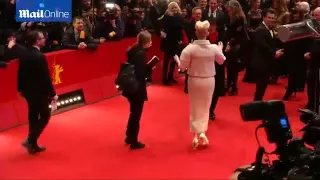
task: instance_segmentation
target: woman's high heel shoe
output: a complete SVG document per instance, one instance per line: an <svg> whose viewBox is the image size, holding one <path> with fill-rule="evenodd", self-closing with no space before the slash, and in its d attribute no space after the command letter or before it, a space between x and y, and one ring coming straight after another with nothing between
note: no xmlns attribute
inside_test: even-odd
<svg viewBox="0 0 320 180"><path fill-rule="evenodd" d="M228 93L228 96L233 96L237 95L238 91L237 87L236 89L232 88L231 89Z"/></svg>
<svg viewBox="0 0 320 180"><path fill-rule="evenodd" d="M202 146L208 146L209 145L209 141L205 134L203 133L202 132L199 136L200 141Z"/></svg>
<svg viewBox="0 0 320 180"><path fill-rule="evenodd" d="M197 135L196 135L193 140L192 142L192 146L194 150L198 148L199 144L199 140Z"/></svg>

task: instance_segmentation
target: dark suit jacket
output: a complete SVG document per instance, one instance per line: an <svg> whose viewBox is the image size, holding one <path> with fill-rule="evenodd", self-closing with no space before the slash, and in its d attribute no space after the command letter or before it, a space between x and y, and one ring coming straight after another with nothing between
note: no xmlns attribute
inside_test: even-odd
<svg viewBox="0 0 320 180"><path fill-rule="evenodd" d="M215 19L217 25L217 30L219 34L219 39L224 42L225 42L225 33L227 18L226 14L221 10L217 10L215 18L212 15L212 13L209 17L209 8L207 8L203 11L202 16L202 20L208 20Z"/></svg>
<svg viewBox="0 0 320 180"><path fill-rule="evenodd" d="M135 69L135 73L138 83L139 81L139 86L138 91L134 94L128 94L125 92L122 93L124 97L126 97L129 99L139 99L146 100L148 99L146 85L146 79L148 75L148 71L149 69L146 63L146 51L144 48L137 46L133 46L127 53L128 59L128 63L134 65Z"/></svg>
<svg viewBox="0 0 320 180"><path fill-rule="evenodd" d="M167 35L161 42L161 49L165 52L173 56L179 52L179 41L182 41L182 36L183 38L182 31L184 27L183 24L184 22L182 17L180 16L170 16L166 14L163 18L163 30Z"/></svg>
<svg viewBox="0 0 320 180"><path fill-rule="evenodd" d="M71 49L78 49L78 46L80 42L80 40L78 41L76 41L74 29L73 27L72 27L65 31L65 32L62 39L62 44L64 48ZM86 35L85 38L85 43L87 44L87 48L92 50L96 49L98 45L96 41L93 38Z"/></svg>
<svg viewBox="0 0 320 180"><path fill-rule="evenodd" d="M253 34L254 48L252 56L251 66L259 71L268 72L272 71L273 68L275 68L274 65L275 61L274 58L277 48L276 50L276 45L274 39L271 35L269 30L267 29L263 23L262 22L258 28L257 28Z"/></svg>
<svg viewBox="0 0 320 180"><path fill-rule="evenodd" d="M19 60L18 79L18 91L24 94L30 95L32 96L53 98L56 94L51 79L51 77L46 58L43 53L41 53L38 49L34 47L30 47L24 53Z"/></svg>

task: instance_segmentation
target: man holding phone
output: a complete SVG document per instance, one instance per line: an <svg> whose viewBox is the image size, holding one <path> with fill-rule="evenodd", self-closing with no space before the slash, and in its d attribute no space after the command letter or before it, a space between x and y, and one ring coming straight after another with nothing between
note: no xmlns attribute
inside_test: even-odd
<svg viewBox="0 0 320 180"><path fill-rule="evenodd" d="M263 21L260 25L255 31L253 39L254 41L254 47L252 59L251 64L252 68L255 69L255 74L257 78L256 84L256 88L254 97L254 101L262 101L270 78L275 67L275 59L281 57L284 53L283 49L277 50L274 38L274 34L272 28L274 25L276 16L275 15L275 10L271 9L263 10Z"/></svg>

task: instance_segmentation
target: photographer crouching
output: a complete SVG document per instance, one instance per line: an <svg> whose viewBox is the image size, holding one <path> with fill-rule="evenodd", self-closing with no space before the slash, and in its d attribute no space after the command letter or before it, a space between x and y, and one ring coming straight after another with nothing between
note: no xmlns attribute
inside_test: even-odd
<svg viewBox="0 0 320 180"><path fill-rule="evenodd" d="M103 12L102 10L101 16L98 20L94 34L94 37L102 37L108 40L119 40L123 37L124 31L124 24L120 17L121 13L121 9L120 8L117 4L107 3L106 5L105 3L105 8Z"/></svg>

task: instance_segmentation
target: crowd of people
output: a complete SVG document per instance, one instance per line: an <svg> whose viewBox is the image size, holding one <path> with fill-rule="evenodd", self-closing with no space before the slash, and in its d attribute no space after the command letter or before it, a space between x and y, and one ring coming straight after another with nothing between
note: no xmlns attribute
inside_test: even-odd
<svg viewBox="0 0 320 180"><path fill-rule="evenodd" d="M36 46L46 52L63 48L72 49L84 49L95 50L99 44L108 41L117 41L123 38L138 36L138 43L128 53L128 60L140 67L137 56L144 59L145 54L144 49L151 45L151 37L147 31L157 34L161 39L161 49L164 53L163 68L163 84L167 86L175 84L174 71L177 64L182 72L186 72L185 93L189 93L191 106L191 130L196 133L193 143L198 145L198 136L202 137L204 144L208 143L205 134L208 119L215 120L214 110L220 96L236 96L238 92L238 76L240 71L245 70L244 82L256 84L256 90L252 100L258 101L262 100L268 85L277 83L278 78L288 77L288 84L282 100L291 100L296 92L303 92L307 80L309 100L306 105L308 109L313 109L315 105L313 94L314 88L314 73L309 67L309 59L313 58L312 39L308 38L285 43L277 39L277 27L285 24L303 21L312 18L320 21L320 10L318 1L282 0L263 1L257 0L231 0L227 1L217 0L193 0L189 1L177 0L166 1L148 0L127 0L119 2L112 2L100 1L97 6L92 7L91 1L83 0L81 6L75 12L72 24L31 22L15 23L15 0L9 0L1 11L0 28L1 26L0 61L6 62L19 57L21 48L13 48L18 44L24 46ZM124 94L128 99L131 105L131 111L128 126L126 142L134 149L143 148L145 144L138 142L139 123L143 109L144 102L147 98L147 93L144 82L138 97ZM204 50L202 46L212 47L211 55L206 49L203 54L216 59L216 64L209 63L210 68L202 67L208 63L195 65L192 59L207 58L196 56L191 58L190 52L196 54ZM45 126L41 126L36 136L31 134L31 140L24 144L31 152L43 151L38 146L36 141ZM38 118L35 114L42 113L38 106L33 108L33 119ZM203 76L209 78L202 82L193 79ZM208 89L202 92L196 90L197 86L204 89L204 85ZM56 99L56 93L50 92L50 98ZM35 104L34 100L26 95L26 99ZM35 28L43 33L34 34ZM203 94L205 99L194 98ZM43 38L47 39L46 43L41 44ZM211 44L219 44L216 46L208 46ZM200 124L194 123L195 119ZM145 80L144 76L141 81Z"/></svg>

